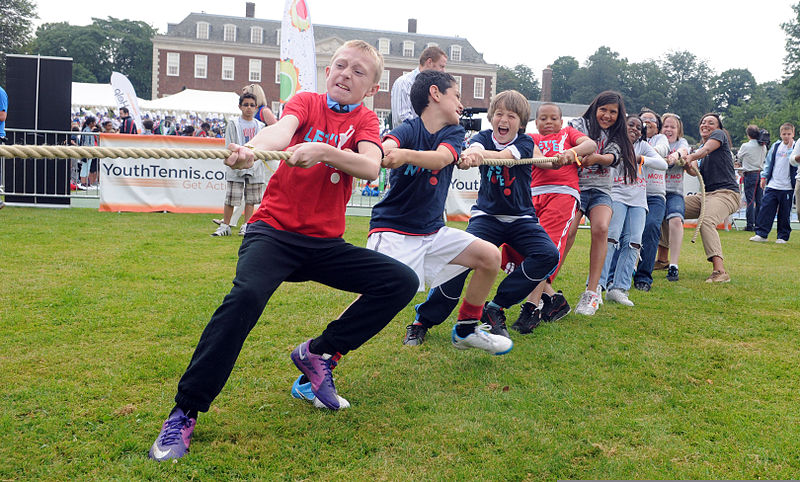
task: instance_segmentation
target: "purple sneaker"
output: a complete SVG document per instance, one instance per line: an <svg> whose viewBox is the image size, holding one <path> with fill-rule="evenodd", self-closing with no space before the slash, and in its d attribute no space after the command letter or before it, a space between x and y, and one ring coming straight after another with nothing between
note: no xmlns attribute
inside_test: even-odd
<svg viewBox="0 0 800 482"><path fill-rule="evenodd" d="M335 361L333 356L328 354L318 355L311 353L308 349L311 340L309 339L294 349L291 354L291 359L300 371L308 378L311 383L311 390L319 401L326 407L333 410L338 410L340 406L337 393L334 384L331 371L332 365Z"/></svg>
<svg viewBox="0 0 800 482"><path fill-rule="evenodd" d="M160 462L171 459L177 459L183 457L188 451L191 439L196 422L196 418L189 418L180 408L176 407L169 415L167 419L164 423L159 436L153 444L148 454L149 458L153 459Z"/></svg>

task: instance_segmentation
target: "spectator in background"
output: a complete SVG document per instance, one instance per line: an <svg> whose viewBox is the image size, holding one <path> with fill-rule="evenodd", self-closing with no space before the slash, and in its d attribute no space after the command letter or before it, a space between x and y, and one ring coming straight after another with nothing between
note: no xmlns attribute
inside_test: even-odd
<svg viewBox="0 0 800 482"><path fill-rule="evenodd" d="M154 124L152 120L150 119L144 119L143 122L143 129L142 135L152 135L154 134L153 130Z"/></svg>
<svg viewBox="0 0 800 482"><path fill-rule="evenodd" d="M177 135L176 128L173 121L171 117L168 116L158 124L157 128L154 132L159 135Z"/></svg>
<svg viewBox="0 0 800 482"><path fill-rule="evenodd" d="M126 107L121 107L120 110L121 125L120 126L119 133L126 134L137 134L138 132L137 127L134 121L130 116L129 109Z"/></svg>
<svg viewBox="0 0 800 482"><path fill-rule="evenodd" d="M749 141L743 144L736 155L737 167L741 167L746 201L746 224L745 231L755 231L755 225L759 210L762 203L763 190L760 184L760 175L766 155L766 146L761 145L758 141L760 134L759 126L754 125L748 125L746 131Z"/></svg>
<svg viewBox="0 0 800 482"><path fill-rule="evenodd" d="M426 70L431 70L444 71L447 63L447 57L444 51L437 46L430 46L423 50L419 60L419 67L410 72L403 75L394 82L391 92L392 128L397 128L406 119L412 119L418 117L412 106L410 98L411 87L419 73Z"/></svg>
<svg viewBox="0 0 800 482"><path fill-rule="evenodd" d="M213 136L210 131L211 130L211 126L208 122L204 122L201 124L201 128L195 135L198 137L213 137Z"/></svg>
<svg viewBox="0 0 800 482"><path fill-rule="evenodd" d="M194 132L195 130L193 126L192 125L188 125L183 128L183 129L181 133L182 136L190 136L188 137L194 136Z"/></svg>
<svg viewBox="0 0 800 482"><path fill-rule="evenodd" d="M261 122L267 126L271 125L277 122L277 118L271 109L266 106L267 102L266 96L262 88L257 84L250 84L242 89L241 94L249 93L254 95L256 99L257 109L254 115L254 119Z"/></svg>
<svg viewBox="0 0 800 482"><path fill-rule="evenodd" d="M750 240L756 242L766 242L777 213L777 238L776 243L781 244L788 242L791 231L790 219L791 205L797 168L790 165L789 160L794 147L794 139L795 129L792 123L784 123L780 128L780 140L774 143L767 155L765 166L760 175L761 186L764 190L763 201L756 219L755 234Z"/></svg>
<svg viewBox="0 0 800 482"><path fill-rule="evenodd" d="M115 128L114 130L113 122L110 120L105 120L107 121L103 121L102 126L103 127L102 132L105 133L116 133Z"/></svg>
<svg viewBox="0 0 800 482"><path fill-rule="evenodd" d="M98 159L89 159L83 158L80 175L80 182L78 188L84 190L90 188L96 183L98 164ZM82 134L79 141L81 146L93 147L97 145L97 136L91 134L96 127L96 118L93 116L88 116L83 123L81 130Z"/></svg>

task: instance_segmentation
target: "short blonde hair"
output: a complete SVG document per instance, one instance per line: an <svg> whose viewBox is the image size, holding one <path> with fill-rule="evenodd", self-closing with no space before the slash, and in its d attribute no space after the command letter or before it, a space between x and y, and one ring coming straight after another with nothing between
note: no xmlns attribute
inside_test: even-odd
<svg viewBox="0 0 800 482"><path fill-rule="evenodd" d="M490 121L498 107L504 108L517 114L520 119L520 129L523 133L530 119L530 105L527 99L519 92L515 90L506 90L495 95L490 104L487 114Z"/></svg>
<svg viewBox="0 0 800 482"><path fill-rule="evenodd" d="M362 40L349 40L337 49L332 56L331 62L332 64L344 49L354 48L359 50L366 54L374 60L375 72L373 81L379 84L384 68L384 59L377 49L368 43Z"/></svg>
<svg viewBox="0 0 800 482"><path fill-rule="evenodd" d="M258 106L262 106L266 105L267 101L265 93L260 85L256 84L251 84L244 87L242 90L241 94L248 93L253 94L256 98L256 102Z"/></svg>

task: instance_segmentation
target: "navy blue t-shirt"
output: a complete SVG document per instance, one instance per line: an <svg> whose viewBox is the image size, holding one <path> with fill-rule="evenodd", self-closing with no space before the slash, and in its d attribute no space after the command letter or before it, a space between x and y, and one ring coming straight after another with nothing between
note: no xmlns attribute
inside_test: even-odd
<svg viewBox="0 0 800 482"><path fill-rule="evenodd" d="M514 216L535 215L530 191L532 172L532 164L509 166L480 166L481 182L476 204L473 208L492 215L510 215ZM509 145L499 145L493 140L491 128L478 133L470 139L470 145L479 144L483 146L486 151L500 151L513 145L519 152L520 158L532 158L534 147L533 139L529 135L519 134ZM492 158L487 152L486 158Z"/></svg>
<svg viewBox="0 0 800 482"><path fill-rule="evenodd" d="M369 232L390 231L414 235L425 235L434 233L444 226L443 215L445 203L451 180L454 164L452 163L440 170L433 171L408 164L391 170L389 177L390 187L384 199L373 207ZM466 130L459 125L446 126L435 133L428 132L420 118L406 119L402 124L390 132L385 139L394 139L400 148L421 151L434 151L442 144L452 152L454 162L460 155Z"/></svg>

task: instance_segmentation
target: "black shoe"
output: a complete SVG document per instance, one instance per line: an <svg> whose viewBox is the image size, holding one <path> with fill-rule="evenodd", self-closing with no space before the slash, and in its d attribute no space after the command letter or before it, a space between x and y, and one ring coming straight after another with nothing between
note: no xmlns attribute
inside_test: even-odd
<svg viewBox="0 0 800 482"><path fill-rule="evenodd" d="M510 339L510 336L506 326L506 318L503 310L495 308L489 307L487 302L484 307L481 319L481 322L490 325L490 332L493 334L503 336Z"/></svg>
<svg viewBox="0 0 800 482"><path fill-rule="evenodd" d="M560 289L557 293L549 297L545 294L543 294L543 306L541 310L541 320L545 322L554 322L561 319L571 312L571 307Z"/></svg>
<svg viewBox="0 0 800 482"><path fill-rule="evenodd" d="M407 332L403 341L403 345L414 346L423 344L424 340L426 334L428 329L422 325L416 324L412 324L407 326Z"/></svg>
<svg viewBox="0 0 800 482"><path fill-rule="evenodd" d="M532 332L540 323L540 310L535 307L532 303L527 302L522 305L520 314L518 318L512 326L512 328L522 334L527 334Z"/></svg>
<svg viewBox="0 0 800 482"><path fill-rule="evenodd" d="M644 282L635 282L634 285L635 289L646 292L649 292L651 288L651 284Z"/></svg>
<svg viewBox="0 0 800 482"><path fill-rule="evenodd" d="M668 281L672 281L674 282L679 280L679 271L677 266L670 265L668 269L667 275L666 277Z"/></svg>

